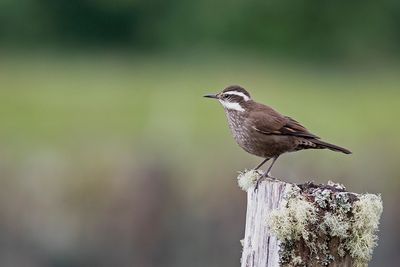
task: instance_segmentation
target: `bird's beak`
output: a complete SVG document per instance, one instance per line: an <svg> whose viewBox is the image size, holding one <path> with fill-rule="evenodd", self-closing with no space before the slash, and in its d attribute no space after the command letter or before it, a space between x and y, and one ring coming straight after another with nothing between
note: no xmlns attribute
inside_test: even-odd
<svg viewBox="0 0 400 267"><path fill-rule="evenodd" d="M218 98L218 96L214 94L206 94L208 95L204 95L204 97L209 98L219 99Z"/></svg>

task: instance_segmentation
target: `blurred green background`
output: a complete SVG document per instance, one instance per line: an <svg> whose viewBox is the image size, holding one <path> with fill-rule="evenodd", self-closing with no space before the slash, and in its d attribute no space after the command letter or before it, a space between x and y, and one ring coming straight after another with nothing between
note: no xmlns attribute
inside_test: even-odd
<svg viewBox="0 0 400 267"><path fill-rule="evenodd" d="M2 0L0 6L0 266L144 266L238 266L241 253L240 241L244 234L246 195L236 184L237 171L255 166L261 160L242 151L231 138L222 108L217 103L200 97L206 93L215 93L231 83L247 87L255 99L299 120L313 132L326 140L351 149L354 154L350 156L324 151L306 151L282 156L274 170L274 175L292 182L314 181L324 183L331 179L345 184L350 191L382 194L384 206L379 243L370 266L396 266L399 261L400 234L399 230L400 148L398 116L400 112L400 3L396 1L250 1L114 0Z"/></svg>

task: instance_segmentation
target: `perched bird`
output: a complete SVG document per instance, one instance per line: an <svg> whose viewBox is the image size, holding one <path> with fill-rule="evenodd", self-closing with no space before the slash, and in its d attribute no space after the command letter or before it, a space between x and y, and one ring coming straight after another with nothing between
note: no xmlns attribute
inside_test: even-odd
<svg viewBox="0 0 400 267"><path fill-rule="evenodd" d="M241 148L251 154L264 158L264 160L257 166L253 169L257 170L269 160L272 159L272 162L268 169L261 178L269 177L273 178L270 174L272 167L280 155L287 152L292 152L307 149L326 149L347 154L352 154L349 150L323 141L317 136L311 133L297 121L287 116L282 115L270 107L253 101L249 93L243 88L236 85L225 88L221 93L205 95L204 97L216 99L221 103L224 108L232 135ZM256 188L258 187L259 179L256 184Z"/></svg>

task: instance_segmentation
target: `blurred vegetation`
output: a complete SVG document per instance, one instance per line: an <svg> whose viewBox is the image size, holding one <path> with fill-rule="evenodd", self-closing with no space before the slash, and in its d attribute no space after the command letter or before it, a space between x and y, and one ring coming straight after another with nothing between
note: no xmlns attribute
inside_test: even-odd
<svg viewBox="0 0 400 267"><path fill-rule="evenodd" d="M238 266L241 249L239 241L243 236L246 197L236 184L237 171L255 166L259 159L244 152L235 144L229 133L222 109L217 103L200 97L206 93L214 93L231 84L239 84L249 89L253 97L300 121L314 133L331 142L351 149L355 154L347 156L327 151L306 151L283 156L274 168L274 175L295 182L310 180L326 183L330 179L343 183L353 192L383 193L384 209L379 245L370 266L395 266L398 262L400 214L398 210L400 182L398 123L400 86L400 4L396 1L256 1L110 0L2 0L0 4L0 227L0 266L122 266Z"/></svg>
<svg viewBox="0 0 400 267"><path fill-rule="evenodd" d="M262 1L258 0L212 1L208 0L198 1L168 0L117 0L113 1L101 0L3 0L0 4L0 41L7 46L44 46L69 48L74 47L96 47L113 46L131 50L172 50L206 46L241 49L252 49L263 53L320 59L357 58L377 58L384 56L388 58L400 55L400 3L394 0L372 1L326 1L312 0L306 1L272 0Z"/></svg>
<svg viewBox="0 0 400 267"><path fill-rule="evenodd" d="M0 251L3 266L49 266L230 266L238 264L241 249L239 241L244 233L245 194L238 189L235 179L237 171L256 165L259 159L245 153L236 146L228 131L222 108L216 102L200 97L205 93L216 92L233 81L246 86L257 100L270 104L285 114L293 116L325 139L353 149L354 155L349 157L327 151L307 151L285 156L276 164L275 175L297 182L304 181L305 177L325 183L330 179L346 184L350 190L358 192L381 192L386 203L380 243L374 258L378 267L383 261L389 265L396 261L397 223L400 218L396 214L400 173L397 160L400 147L397 119L400 80L396 68L356 72L278 63L266 63L256 58L234 56L193 58L158 57L110 54L98 55L4 57L0 64L0 122L0 164L1 186L0 216L4 218L0 231L3 235Z"/></svg>

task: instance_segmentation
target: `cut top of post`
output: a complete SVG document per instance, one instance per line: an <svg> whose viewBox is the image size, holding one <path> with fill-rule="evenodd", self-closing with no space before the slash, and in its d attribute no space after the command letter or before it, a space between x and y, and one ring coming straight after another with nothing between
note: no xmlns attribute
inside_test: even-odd
<svg viewBox="0 0 400 267"><path fill-rule="evenodd" d="M318 185L311 182L298 185L269 179L261 183L257 191L254 190L254 182L259 174L253 170L239 175L238 180L240 186L247 191L248 197L245 236L243 244L242 265L247 267L256 266L365 266L370 261L373 250L377 243L377 232L382 209L382 201L380 195L348 193L343 185L330 182L326 185Z"/></svg>

